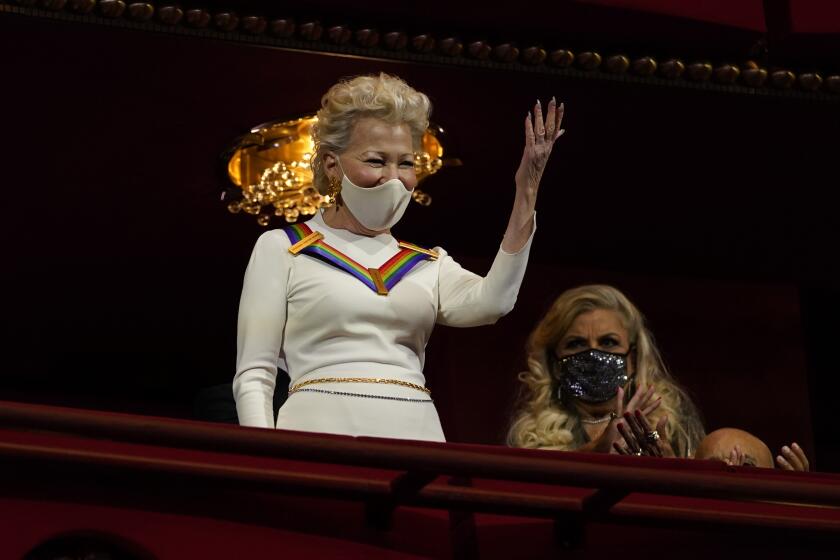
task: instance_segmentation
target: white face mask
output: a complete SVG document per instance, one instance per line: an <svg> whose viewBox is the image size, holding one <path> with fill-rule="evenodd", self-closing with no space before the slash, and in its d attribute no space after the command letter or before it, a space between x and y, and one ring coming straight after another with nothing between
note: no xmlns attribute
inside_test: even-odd
<svg viewBox="0 0 840 560"><path fill-rule="evenodd" d="M365 227L374 231L381 231L388 230L400 220L406 209L411 197L411 193L399 179L395 178L375 187L363 188L356 185L348 178L339 161L339 166L343 172L341 198L355 218Z"/></svg>

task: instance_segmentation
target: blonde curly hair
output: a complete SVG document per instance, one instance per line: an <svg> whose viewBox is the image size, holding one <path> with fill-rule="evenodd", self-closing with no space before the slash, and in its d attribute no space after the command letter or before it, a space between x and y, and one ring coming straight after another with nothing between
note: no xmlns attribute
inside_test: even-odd
<svg viewBox="0 0 840 560"><path fill-rule="evenodd" d="M311 162L314 186L324 194L328 188L328 179L323 168L323 157L326 152L342 153L349 143L354 124L359 118L374 117L392 124L407 124L411 132L414 148L418 149L424 132L428 129L431 103L426 95L414 89L398 77L381 73L377 75L364 75L341 81L331 87L321 100L321 108L316 115L318 119L312 130L315 146L315 152Z"/></svg>
<svg viewBox="0 0 840 560"><path fill-rule="evenodd" d="M508 445L516 447L573 450L582 446L586 440L577 411L572 407L567 407L556 396L558 381L551 368L554 350L579 315L598 309L616 311L627 332L634 351L636 368L634 381L637 387L653 385L656 393L662 400L658 409L650 415L649 421L656 422L665 414L669 418L666 434L677 456L691 457L705 433L697 410L687 394L674 380L668 372L640 311L615 287L604 285L587 285L568 290L559 296L530 336L527 345L528 370L520 373L518 377L522 383L517 410L507 436Z"/></svg>

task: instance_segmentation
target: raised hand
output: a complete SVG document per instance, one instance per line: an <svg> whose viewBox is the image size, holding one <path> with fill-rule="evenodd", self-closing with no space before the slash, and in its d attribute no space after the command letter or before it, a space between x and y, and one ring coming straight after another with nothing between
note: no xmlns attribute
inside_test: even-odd
<svg viewBox="0 0 840 560"><path fill-rule="evenodd" d="M564 105L557 106L553 97L549 104L546 117L544 120L541 103L537 100L533 114L529 112L525 122L525 146L520 164L515 175L516 192L509 222L502 243L502 249L509 253L516 253L523 247L533 232L534 216L537 194L541 178L555 142L565 131L561 127L564 110Z"/></svg>
<svg viewBox="0 0 840 560"><path fill-rule="evenodd" d="M525 146L520 164L515 176L517 189L522 189L535 194L555 141L564 134L565 130L561 128L564 111L564 104L556 105L556 101L553 96L549 102L546 115L544 120L542 106L539 100L535 104L533 114L529 112L525 121Z"/></svg>

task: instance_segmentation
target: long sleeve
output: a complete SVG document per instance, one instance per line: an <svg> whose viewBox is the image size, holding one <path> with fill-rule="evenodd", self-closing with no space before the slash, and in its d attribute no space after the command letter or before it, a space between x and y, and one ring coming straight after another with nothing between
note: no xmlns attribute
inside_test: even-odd
<svg viewBox="0 0 840 560"><path fill-rule="evenodd" d="M494 323L513 309L525 272L536 226L535 222L531 235L525 245L516 253L507 253L500 248L487 275L482 277L464 269L448 255L442 255L439 277L439 304L437 322L446 326L469 327Z"/></svg>
<svg viewBox="0 0 840 560"><path fill-rule="evenodd" d="M282 346L287 313L287 288L291 268L288 239L281 230L264 233L257 241L245 273L239 309L236 372L233 383L233 392L240 424L246 426L274 428L273 397L277 372L277 359Z"/></svg>

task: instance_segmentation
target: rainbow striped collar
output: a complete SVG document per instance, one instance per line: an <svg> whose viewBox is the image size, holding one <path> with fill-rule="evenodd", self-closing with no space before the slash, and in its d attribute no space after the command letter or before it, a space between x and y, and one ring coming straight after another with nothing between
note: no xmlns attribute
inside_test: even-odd
<svg viewBox="0 0 840 560"><path fill-rule="evenodd" d="M388 295L389 291L412 269L422 261L438 259L437 253L406 242L399 242L400 251L378 268L366 268L348 256L323 241L323 234L312 230L305 222L283 228L292 244L289 250L293 255L304 253L351 274L379 295Z"/></svg>

